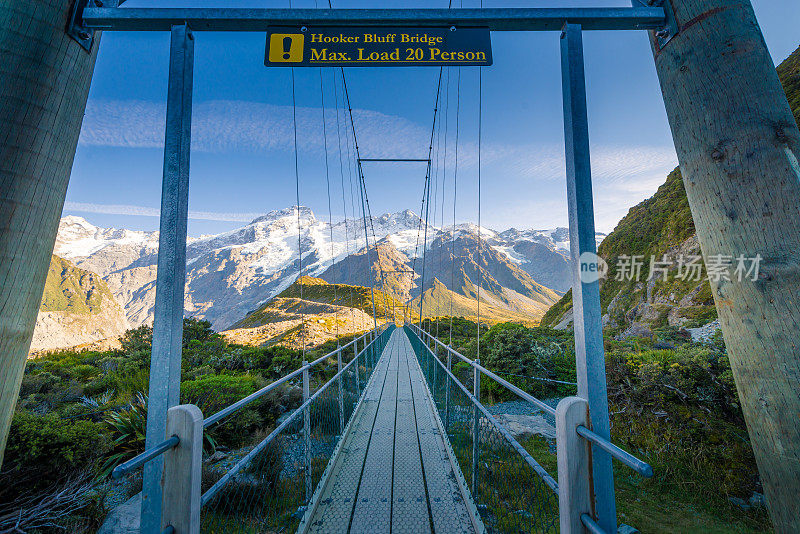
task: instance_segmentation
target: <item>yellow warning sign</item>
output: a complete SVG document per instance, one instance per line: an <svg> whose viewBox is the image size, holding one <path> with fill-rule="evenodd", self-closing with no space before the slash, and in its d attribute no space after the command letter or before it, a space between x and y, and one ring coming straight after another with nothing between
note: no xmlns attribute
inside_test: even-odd
<svg viewBox="0 0 800 534"><path fill-rule="evenodd" d="M304 35L300 33L289 34L285 33L274 33L270 35L269 58L269 62L280 63L298 63L303 61L304 49Z"/></svg>
<svg viewBox="0 0 800 534"><path fill-rule="evenodd" d="M486 66L492 65L490 33L488 28L427 27L420 28L370 27L299 27L285 26L268 28L265 62L267 66Z"/></svg>

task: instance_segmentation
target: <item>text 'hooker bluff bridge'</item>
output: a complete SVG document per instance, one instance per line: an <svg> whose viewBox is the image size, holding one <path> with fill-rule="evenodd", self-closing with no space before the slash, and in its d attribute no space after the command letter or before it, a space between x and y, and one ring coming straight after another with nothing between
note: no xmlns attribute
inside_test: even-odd
<svg viewBox="0 0 800 534"><path fill-rule="evenodd" d="M119 0L76 2L69 33L90 51L94 31L171 31L171 46L161 220L146 451L115 469L116 478L144 465L141 533L258 533L285 532L350 533L617 532L612 457L647 477L653 469L610 442L598 280L581 280L581 270L592 270L595 245L582 39L583 30L654 30L662 47L678 30L670 9L637 2L630 8L511 9L297 9L121 8ZM283 67L410 66L491 66L491 31L560 31L576 350L578 396L564 399L554 409L451 348L407 320L401 329L392 320L374 329L205 419L196 406L179 404L181 351L194 47L193 31L267 31L265 65ZM212 477L203 468L204 433L216 425L234 423L241 410L290 382L302 382L302 402L256 445L242 451ZM556 428L557 473L550 473L481 404L481 379L495 383L542 413ZM431 159L362 158L350 116L367 236L363 162L427 162L426 188L430 192ZM457 362L472 370L470 380L453 374ZM352 113L342 69L343 94Z"/></svg>

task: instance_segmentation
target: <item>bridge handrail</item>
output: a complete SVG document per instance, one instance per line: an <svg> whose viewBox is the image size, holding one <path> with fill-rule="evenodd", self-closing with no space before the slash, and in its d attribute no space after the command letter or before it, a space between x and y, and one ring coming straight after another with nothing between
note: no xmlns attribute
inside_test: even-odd
<svg viewBox="0 0 800 534"><path fill-rule="evenodd" d="M577 434L588 441L598 446L607 452L614 458L646 478L653 477L653 467L641 460L584 426L580 425L576 429ZM416 325L412 324L412 328L416 331L421 332L451 353L480 371L526 400L538 406L554 416L556 412L553 408L499 377L479 364L459 353ZM477 402L459 380L455 382L468 394L473 402ZM436 358L437 363L443 366L440 360ZM495 419L490 416L491 421ZM448 374L452 375L448 369Z"/></svg>
<svg viewBox="0 0 800 534"><path fill-rule="evenodd" d="M304 370L309 370L322 362L347 348L351 345L371 334L372 329L346 344L338 347L332 351L309 363L300 367L300 368L244 398L212 415L206 418L203 423L204 428L207 428L261 397L285 382L300 375Z"/></svg>
<svg viewBox="0 0 800 534"><path fill-rule="evenodd" d="M416 325L412 324L412 326L419 335L419 331L450 353L508 389L523 399L535 405L552 416L555 416L555 409L539 399L536 398L487 369L476 362L462 355L427 332Z"/></svg>
<svg viewBox="0 0 800 534"><path fill-rule="evenodd" d="M111 475L113 479L118 479L126 475L132 471L142 466L149 461L177 446L180 442L180 438L174 435L151 448L148 449L131 459L116 466L113 470Z"/></svg>
<svg viewBox="0 0 800 534"><path fill-rule="evenodd" d="M438 364L440 368L444 371L463 392L467 397L481 412L487 419L522 457L528 464L557 495L558 491L558 484L553 478L528 452L491 414L485 407L439 359L435 357L434 359ZM426 344L426 349L433 355L431 350ZM456 355L461 356L458 352L453 351Z"/></svg>
<svg viewBox="0 0 800 534"><path fill-rule="evenodd" d="M281 385L316 366L330 357L335 355L357 342L372 334L374 330L369 331L313 361L302 366L296 370L214 414L204 419L203 428L205 429L227 417ZM129 460L120 464L114 468L111 475L113 479L121 478L162 454L177 446L181 440L176 436L172 436ZM348 367L354 361L373 343L375 339L363 348L343 369ZM385 324L378 327L377 334L379 335L389 326ZM334 378L338 377L342 373L340 371ZM320 391L328 386L329 381ZM288 419L293 419L294 415Z"/></svg>
<svg viewBox="0 0 800 534"><path fill-rule="evenodd" d="M577 434L606 451L613 457L646 478L653 477L653 468L647 463L641 460L584 426L579 424L576 428Z"/></svg>
<svg viewBox="0 0 800 534"><path fill-rule="evenodd" d="M261 451L308 407L332 384L338 380L348 368L352 366L374 344L379 340L381 335L390 325L382 325L378 330L378 335L368 344L349 362L330 379L318 389L265 438L231 468L210 488L201 496L200 507L204 506L243 468ZM299 371L309 368L327 357L340 351L351 344L346 345L338 348L327 355L303 367ZM363 337L372 332L372 330L361 336Z"/></svg>

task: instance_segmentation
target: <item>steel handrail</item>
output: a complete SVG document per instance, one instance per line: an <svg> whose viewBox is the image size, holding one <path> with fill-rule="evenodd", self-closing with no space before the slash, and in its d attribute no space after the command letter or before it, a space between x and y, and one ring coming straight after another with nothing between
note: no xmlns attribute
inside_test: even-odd
<svg viewBox="0 0 800 534"><path fill-rule="evenodd" d="M648 479L653 476L653 467L646 463L582 425L576 428L576 432L586 440L598 446L607 452L614 458ZM542 402L503 380L473 361L460 354L417 326L411 325L452 353L490 377L496 380L525 399L538 405ZM549 408L548 412L555 416L555 410L544 404ZM461 382L456 382L466 391Z"/></svg>
<svg viewBox="0 0 800 534"><path fill-rule="evenodd" d="M580 517L581 521L588 531L592 534L607 534L593 518L587 513L583 513Z"/></svg>
<svg viewBox="0 0 800 534"><path fill-rule="evenodd" d="M210 416L204 419L203 425L204 429L207 428L261 397L287 381L298 376L304 371L312 368L334 355L342 351L357 341L362 339L372 332L370 330L346 344L301 367L289 374L229 406Z"/></svg>
<svg viewBox="0 0 800 534"><path fill-rule="evenodd" d="M637 458L591 430L581 425L576 428L576 433L588 441L598 446L607 452L613 457L625 465L637 472L644 477L649 478L653 476L653 468L647 463Z"/></svg>
<svg viewBox="0 0 800 534"><path fill-rule="evenodd" d="M455 356L505 387L523 399L535 405L552 416L555 416L556 410L541 400L536 398L487 369L476 362L462 355L427 332L417 326L412 324L413 327L429 337L432 340Z"/></svg>
<svg viewBox="0 0 800 534"><path fill-rule="evenodd" d="M174 435L155 446L149 449L129 460L120 464L114 468L111 475L113 479L118 479L124 476L158 456L173 448L179 444L180 438Z"/></svg>
<svg viewBox="0 0 800 534"><path fill-rule="evenodd" d="M374 331L370 330L360 336L300 368L214 414L204 419L203 428L205 429L230 415L284 383L298 376L304 371L312 368L332 356L342 351L359 340L363 339ZM178 445L180 440L177 436L173 436L153 447L144 451L133 458L116 466L113 470L111 475L113 479L119 479L153 459ZM357 359L377 338L377 335L348 365ZM389 326L385 324L377 329L382 332Z"/></svg>
<svg viewBox="0 0 800 534"><path fill-rule="evenodd" d="M356 362L362 354L380 338L377 335L366 347L330 379L296 409L277 427L263 440L229 470L210 488L201 496L201 507L208 503L222 488L230 479L244 467L276 437L285 428L292 422L317 398L333 383L339 379L348 368Z"/></svg>
<svg viewBox="0 0 800 534"><path fill-rule="evenodd" d="M467 397L483 414L487 419L505 438L511 445L523 458L534 471L542 478L546 485L557 494L558 492L558 484L553 478L528 452L495 418L485 407L437 357L433 353L426 344L426 349L439 365L454 382L464 393ZM418 339L422 340L418 335Z"/></svg>

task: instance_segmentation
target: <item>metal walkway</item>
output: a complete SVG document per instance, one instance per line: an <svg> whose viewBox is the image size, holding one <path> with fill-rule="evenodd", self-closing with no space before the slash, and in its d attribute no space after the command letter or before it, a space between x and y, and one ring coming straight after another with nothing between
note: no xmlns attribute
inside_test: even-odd
<svg viewBox="0 0 800 534"><path fill-rule="evenodd" d="M393 333L360 402L345 431L345 435L317 489L298 529L298 533L349 533L358 534L403 533L481 533L485 531L443 431L442 425L409 340L403 329L397 329Z"/></svg>

